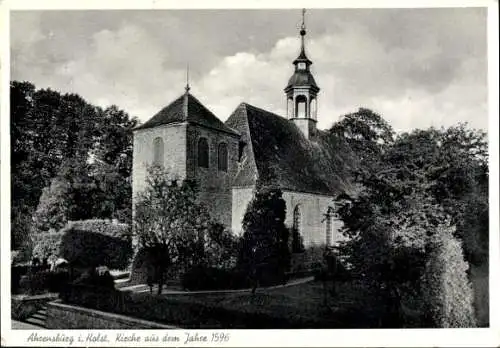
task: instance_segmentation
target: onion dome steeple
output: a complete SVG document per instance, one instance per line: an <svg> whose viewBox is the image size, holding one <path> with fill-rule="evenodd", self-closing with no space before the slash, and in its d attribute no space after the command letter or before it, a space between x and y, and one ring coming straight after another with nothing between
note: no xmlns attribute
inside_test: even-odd
<svg viewBox="0 0 500 348"><path fill-rule="evenodd" d="M306 33L305 18L305 8L302 11L302 21L300 33L301 39L301 47L299 56L293 62L295 69L293 74L290 78L284 91L287 97L287 115L289 119L293 120L302 131L308 139L316 133L317 105L317 94L320 89L317 85L313 76L310 70L310 66L312 62L307 56L305 50L305 37Z"/></svg>

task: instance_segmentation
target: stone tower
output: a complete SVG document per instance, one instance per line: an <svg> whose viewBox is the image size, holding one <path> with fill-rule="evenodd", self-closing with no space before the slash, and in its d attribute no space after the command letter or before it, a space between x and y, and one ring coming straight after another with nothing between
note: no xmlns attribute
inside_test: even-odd
<svg viewBox="0 0 500 348"><path fill-rule="evenodd" d="M232 202L231 189L232 180L238 169L239 133L228 127L221 121L196 98L190 92L189 84L184 93L160 111L145 123L134 130L133 164L132 175L133 205L138 193L145 189L148 166L155 164L165 168L168 174L179 180L188 179L197 183L199 201L205 204L213 218L228 226L231 224L231 206Z"/></svg>
<svg viewBox="0 0 500 348"><path fill-rule="evenodd" d="M310 69L312 62L307 56L305 52L305 40L306 30L304 18L305 10L302 10L302 23L300 32L301 40L301 48L299 56L293 62L295 70L284 90L287 98L287 118L297 125L307 139L313 138L316 134L317 112L317 95L320 90L315 81Z"/></svg>

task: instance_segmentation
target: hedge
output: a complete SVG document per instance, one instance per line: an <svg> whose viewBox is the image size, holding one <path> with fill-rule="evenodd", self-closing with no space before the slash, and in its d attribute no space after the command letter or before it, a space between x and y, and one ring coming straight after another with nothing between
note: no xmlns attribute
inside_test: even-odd
<svg viewBox="0 0 500 348"><path fill-rule="evenodd" d="M199 329L218 328L231 329L302 328L321 328L338 327L342 325L338 318L319 316L304 316L299 313L265 313L257 306L253 307L249 306L244 309L238 309L228 308L205 302L202 297L197 299L181 297L166 297L151 295L147 293L138 293L108 289L103 289L90 286L72 284L66 287L64 292L61 292L61 298L64 302L85 307L172 325L190 329Z"/></svg>
<svg viewBox="0 0 500 348"><path fill-rule="evenodd" d="M100 265L104 265L114 269L124 269L128 267L133 251L130 230L127 224L114 224L104 220L85 220L81 221L70 222L61 232L63 232L59 255L70 262L73 266L90 267L95 267Z"/></svg>
<svg viewBox="0 0 500 348"><path fill-rule="evenodd" d="M44 270L39 271L20 276L15 293L20 293L34 295L43 294L49 292L59 292L71 278L69 272L63 271L51 272Z"/></svg>
<svg viewBox="0 0 500 348"><path fill-rule="evenodd" d="M444 226L439 226L438 232L430 238L427 247L429 253L423 277L423 300L426 313L426 322L431 327L454 328L477 327L473 304L474 298L473 290L467 274L469 266L464 259L461 242L453 235L454 229Z"/></svg>
<svg viewBox="0 0 500 348"><path fill-rule="evenodd" d="M85 255L85 260L83 258L83 251L77 250L67 243L76 243L75 247L80 248L84 248L87 246L100 250L108 255L95 260L100 262L104 259L111 264L105 264L112 268L124 269L128 266L129 260L132 255L132 236L130 226L122 223L114 223L108 220L96 219L88 219L90 220L69 221L65 227L59 231L52 231L44 233L36 234L32 237L34 246L33 251L33 255L38 257L42 260L52 254L69 260L68 255L74 261L78 263L86 261L85 266L97 256ZM75 230L81 231L80 236L76 236ZM83 237L86 233L94 235L90 237ZM66 244L62 245L63 238ZM71 237L65 235L69 233ZM80 240L85 238L85 242Z"/></svg>

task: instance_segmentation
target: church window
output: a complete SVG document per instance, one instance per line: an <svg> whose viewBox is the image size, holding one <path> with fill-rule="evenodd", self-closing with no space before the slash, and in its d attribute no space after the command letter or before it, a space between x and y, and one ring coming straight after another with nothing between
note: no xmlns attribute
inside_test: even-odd
<svg viewBox="0 0 500 348"><path fill-rule="evenodd" d="M310 103L311 117L311 118L316 119L317 119L317 99L315 98L313 98Z"/></svg>
<svg viewBox="0 0 500 348"><path fill-rule="evenodd" d="M198 165L199 167L208 168L209 166L209 149L208 142L206 138L200 138L198 142Z"/></svg>
<svg viewBox="0 0 500 348"><path fill-rule="evenodd" d="M326 245L328 246L332 246L333 230L333 208L329 207L326 216Z"/></svg>
<svg viewBox="0 0 500 348"><path fill-rule="evenodd" d="M293 213L293 217L292 240L292 252L295 253L299 253L304 251L304 247L302 233L301 235L302 229L302 218L301 214L300 205L297 205L294 210Z"/></svg>
<svg viewBox="0 0 500 348"><path fill-rule="evenodd" d="M297 112L296 113L296 117L300 118L304 118L306 117L306 113L307 101L306 97L302 95L296 97L296 108Z"/></svg>
<svg viewBox="0 0 500 348"><path fill-rule="evenodd" d="M153 164L158 165L163 165L164 157L164 143L162 138L158 137L153 140Z"/></svg>
<svg viewBox="0 0 500 348"><path fill-rule="evenodd" d="M222 171L227 172L228 168L228 155L227 144L225 143L220 143L218 147L218 170Z"/></svg>
<svg viewBox="0 0 500 348"><path fill-rule="evenodd" d="M307 69L306 68L306 64L302 62L298 64L298 68L301 70Z"/></svg>

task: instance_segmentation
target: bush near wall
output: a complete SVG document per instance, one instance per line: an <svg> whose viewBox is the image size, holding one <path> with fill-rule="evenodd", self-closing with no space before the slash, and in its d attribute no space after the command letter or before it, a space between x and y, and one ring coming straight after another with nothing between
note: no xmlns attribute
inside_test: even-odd
<svg viewBox="0 0 500 348"><path fill-rule="evenodd" d="M292 254L290 271L292 274L297 272L316 271L326 266L324 259L325 245L313 245L306 248L300 253L296 253Z"/></svg>
<svg viewBox="0 0 500 348"><path fill-rule="evenodd" d="M73 266L92 267L103 265L113 269L124 269L128 267L130 259L133 253L131 239L131 235L129 226L124 224L116 224L103 220L85 220L81 221L70 222L62 231L63 235L60 248L59 255L70 262Z"/></svg>
<svg viewBox="0 0 500 348"><path fill-rule="evenodd" d="M70 273L64 270L60 270L55 272L50 272L46 270L41 270L34 272L30 272L24 275L20 276L19 283L15 293L20 293L34 295L43 294L49 292L55 293L59 292L66 283L70 281Z"/></svg>

